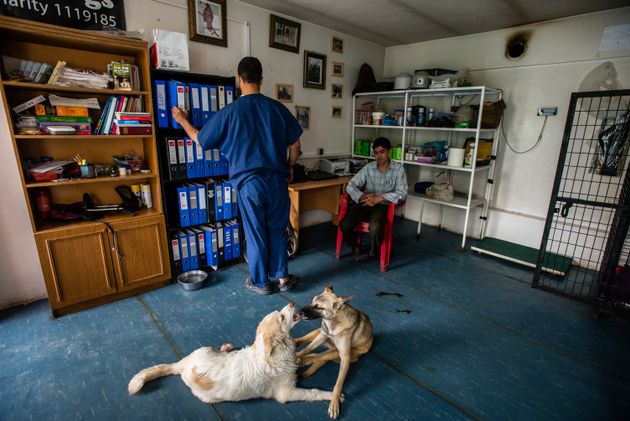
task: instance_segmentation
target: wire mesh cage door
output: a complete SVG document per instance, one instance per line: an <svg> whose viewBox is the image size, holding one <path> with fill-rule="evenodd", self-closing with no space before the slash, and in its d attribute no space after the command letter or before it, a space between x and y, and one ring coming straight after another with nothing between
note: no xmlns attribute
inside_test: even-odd
<svg viewBox="0 0 630 421"><path fill-rule="evenodd" d="M617 293L615 274L621 271L618 267L628 263L619 261L630 223L630 175L628 171L630 142L628 138L630 90L572 93L551 199L532 283L533 287L547 290L582 301L602 303L617 299L611 295Z"/></svg>

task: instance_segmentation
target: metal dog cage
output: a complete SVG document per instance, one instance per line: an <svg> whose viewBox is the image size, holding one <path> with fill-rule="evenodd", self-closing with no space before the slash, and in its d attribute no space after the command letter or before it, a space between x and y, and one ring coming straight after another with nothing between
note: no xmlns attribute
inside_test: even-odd
<svg viewBox="0 0 630 421"><path fill-rule="evenodd" d="M571 97L551 199L532 283L533 287L550 291L596 305L595 316L605 309L627 311L630 306L630 240L627 235L630 224L630 181L629 162L630 90L573 93Z"/></svg>

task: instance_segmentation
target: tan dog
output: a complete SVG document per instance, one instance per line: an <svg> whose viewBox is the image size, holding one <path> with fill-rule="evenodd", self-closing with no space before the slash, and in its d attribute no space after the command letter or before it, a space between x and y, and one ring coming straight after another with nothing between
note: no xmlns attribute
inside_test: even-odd
<svg viewBox="0 0 630 421"><path fill-rule="evenodd" d="M364 354L368 352L373 342L371 322L366 314L354 308L347 303L352 297L339 297L333 291L333 287L329 284L322 293L314 297L310 305L304 307L297 313L305 320L322 318L321 328L295 340L296 345L310 343L297 354L303 366L311 365L301 376L307 377L314 373L328 361L340 362L340 368L327 414L332 418L338 418L343 385L351 362L355 362ZM308 354L320 346L326 346L329 350L324 352Z"/></svg>
<svg viewBox="0 0 630 421"><path fill-rule="evenodd" d="M261 397L276 400L281 403L292 401L307 401L330 400L332 396L331 392L314 389L301 389L296 387L296 371L297 367L294 342L290 330L300 320L295 312L293 304L289 304L280 311L275 311L267 315L259 324L254 345L230 352L221 352L209 347L199 348L175 364L161 364L142 370L132 378L128 386L129 395L137 393L146 382L162 376L179 374L184 382L199 399L207 403L214 403L226 401L237 401ZM233 348L226 343L220 350L229 351Z"/></svg>

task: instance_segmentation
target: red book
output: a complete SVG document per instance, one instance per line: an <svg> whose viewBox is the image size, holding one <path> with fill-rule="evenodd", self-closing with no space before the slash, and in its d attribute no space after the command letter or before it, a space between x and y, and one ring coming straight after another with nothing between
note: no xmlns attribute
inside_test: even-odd
<svg viewBox="0 0 630 421"><path fill-rule="evenodd" d="M152 126L148 125L132 125L128 126L116 126L116 134L121 135L137 135L152 134Z"/></svg>

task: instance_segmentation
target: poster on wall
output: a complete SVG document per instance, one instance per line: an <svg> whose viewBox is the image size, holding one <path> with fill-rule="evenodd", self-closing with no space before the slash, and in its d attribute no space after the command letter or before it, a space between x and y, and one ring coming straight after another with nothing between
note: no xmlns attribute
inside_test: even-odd
<svg viewBox="0 0 630 421"><path fill-rule="evenodd" d="M107 27L125 30L124 6L123 0L0 0L0 15L8 16L79 29L99 30Z"/></svg>

